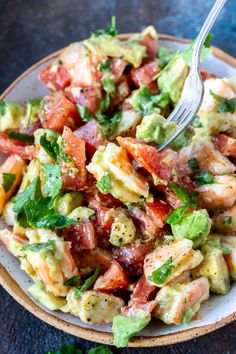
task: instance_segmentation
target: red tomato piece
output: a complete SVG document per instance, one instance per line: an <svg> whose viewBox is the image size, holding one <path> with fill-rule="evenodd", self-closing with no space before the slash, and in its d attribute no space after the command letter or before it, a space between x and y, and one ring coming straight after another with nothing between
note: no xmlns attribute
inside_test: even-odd
<svg viewBox="0 0 236 354"><path fill-rule="evenodd" d="M167 149L159 153L156 148L150 145L140 142L133 138L128 137L124 138L119 136L117 139L121 147L125 148L127 151L133 158L135 160L155 178L161 179L164 183L171 179L173 169L176 163L178 153L170 149Z"/></svg>
<svg viewBox="0 0 236 354"><path fill-rule="evenodd" d="M147 202L144 204L147 215L151 218L157 227L161 228L164 226L165 220L166 217L171 210L172 209L170 205L166 201L162 200L156 200L153 202Z"/></svg>
<svg viewBox="0 0 236 354"><path fill-rule="evenodd" d="M44 128L49 128L54 130L60 133L62 132L65 125L72 127L73 129L79 126L82 122L80 118L76 105L69 100L69 99L65 97L64 93L60 92L56 92L50 96L46 96L44 100L44 104L43 108L41 112L42 124Z"/></svg>
<svg viewBox="0 0 236 354"><path fill-rule="evenodd" d="M216 78L217 76L215 74L207 72L208 71L202 70L200 72L202 80L204 81L211 78Z"/></svg>
<svg viewBox="0 0 236 354"><path fill-rule="evenodd" d="M157 81L158 80L152 81L153 77L161 70L158 68L158 64L157 60L152 60L154 61L150 61L143 64L138 68L132 68L129 74L129 78L136 88L138 88L142 86L145 86L154 94L158 92Z"/></svg>
<svg viewBox="0 0 236 354"><path fill-rule="evenodd" d="M153 38L150 34L147 34L146 36L142 38L139 42L140 44L146 47L147 52L147 56L150 58L156 58L157 54L157 40Z"/></svg>
<svg viewBox="0 0 236 354"><path fill-rule="evenodd" d="M109 142L105 139L103 139L100 126L99 125L96 120L91 120L91 121L85 124L80 128L75 131L74 133L77 138L83 139L86 143L86 151L91 155L93 155L98 148L98 147L102 145L105 145Z"/></svg>
<svg viewBox="0 0 236 354"><path fill-rule="evenodd" d="M135 207L130 210L130 212L131 216L135 219L139 226L143 234L150 236L148 237L152 237L156 238L159 234L159 231L160 227L156 224L146 212L137 207Z"/></svg>
<svg viewBox="0 0 236 354"><path fill-rule="evenodd" d="M101 96L101 89L92 87L82 88L75 86L71 86L67 88L66 87L65 93L67 96L72 102L81 106L85 106L90 114L93 115L96 113L100 106Z"/></svg>
<svg viewBox="0 0 236 354"><path fill-rule="evenodd" d="M71 77L69 73L63 65L54 63L50 64L42 70L39 75L39 79L45 83L49 89L49 90L54 91L64 90L66 88L65 87L69 86L71 81Z"/></svg>
<svg viewBox="0 0 236 354"><path fill-rule="evenodd" d="M105 272L105 274L100 276L95 283L94 288L95 289L101 291L112 291L122 289L127 287L129 283L127 276L125 272L121 266L117 261L113 260L111 265L109 269Z"/></svg>
<svg viewBox="0 0 236 354"><path fill-rule="evenodd" d="M27 160L31 160L34 158L35 154L35 147L32 145L27 145L20 141L9 138L7 134L3 132L0 132L0 152L2 152L8 154L14 154L18 155L24 159Z"/></svg>
<svg viewBox="0 0 236 354"><path fill-rule="evenodd" d="M153 242L148 242L144 243L137 246L135 245L125 246L121 248L115 247L113 248L113 252L114 258L115 258L119 261L125 264L131 265L132 264L136 264L143 261L147 253L149 253L154 247Z"/></svg>
<svg viewBox="0 0 236 354"><path fill-rule="evenodd" d="M66 241L71 241L74 247L78 247L82 249L90 250L95 248L97 244L97 241L95 235L94 228L92 222L88 219L78 224L72 225L64 229L63 230L63 235Z"/></svg>
<svg viewBox="0 0 236 354"><path fill-rule="evenodd" d="M121 58L112 58L110 59L111 67L111 71L114 76L116 81L118 81L121 77L127 64L127 62Z"/></svg>
<svg viewBox="0 0 236 354"><path fill-rule="evenodd" d="M216 136L213 139L214 144L219 151L225 156L231 156L236 158L236 139L228 136L225 134L220 134Z"/></svg>
<svg viewBox="0 0 236 354"><path fill-rule="evenodd" d="M111 265L112 261L112 256L110 251L102 248L97 247L92 250L85 250L81 251L80 249L76 249L72 248L72 253L74 257L74 254L77 262L77 265L81 268L90 268L95 269L99 264L103 270L107 270Z"/></svg>

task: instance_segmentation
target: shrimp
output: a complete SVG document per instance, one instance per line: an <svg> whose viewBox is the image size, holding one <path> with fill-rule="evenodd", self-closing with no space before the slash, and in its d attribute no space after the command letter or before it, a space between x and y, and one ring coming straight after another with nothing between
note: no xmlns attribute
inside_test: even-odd
<svg viewBox="0 0 236 354"><path fill-rule="evenodd" d="M213 225L216 231L220 232L225 234L236 233L236 205L235 203L232 207L224 209L221 211L216 211L213 216Z"/></svg>
<svg viewBox="0 0 236 354"><path fill-rule="evenodd" d="M225 254L225 260L227 264L230 274L231 278L235 281L236 281L236 235L232 236L224 236L221 238L221 242L222 246L223 246L230 250L230 252L229 254Z"/></svg>
<svg viewBox="0 0 236 354"><path fill-rule="evenodd" d="M7 229L4 229L0 231L0 240L9 251L10 252L16 257L22 256L23 255L21 250L23 246L27 244L27 240L24 238L20 236L15 234Z"/></svg>
<svg viewBox="0 0 236 354"><path fill-rule="evenodd" d="M176 169L177 173L182 175L186 175L191 176L193 172L191 168L189 167L188 162L191 158L196 158L199 165L200 170L206 170L210 171L214 175L233 174L236 168L234 164L226 157L221 154L221 152L216 149L211 141L204 141L200 139L197 144L191 145L184 148L180 150L177 164Z"/></svg>
<svg viewBox="0 0 236 354"><path fill-rule="evenodd" d="M25 162L20 156L16 155L10 155L5 161L0 168L0 214L2 213L4 206L10 198L11 198L17 187L20 184L26 164ZM4 187L4 182L3 175L5 173L12 174L14 178L12 183L7 190L5 185Z"/></svg>
<svg viewBox="0 0 236 354"><path fill-rule="evenodd" d="M236 138L231 137L225 134L220 134L213 138L213 140L215 145L220 152L225 156L231 156L235 158L236 158Z"/></svg>
<svg viewBox="0 0 236 354"><path fill-rule="evenodd" d="M205 81L204 84L205 89L203 101L199 111L198 115L203 126L207 130L209 134L214 135L218 133L227 131L236 127L236 112L232 113L228 112L219 112L217 109L217 105L220 103L212 96L211 91L216 94L222 97L229 99L234 98L236 94L236 90L231 83L226 79L212 78Z"/></svg>
<svg viewBox="0 0 236 354"><path fill-rule="evenodd" d="M182 323L186 323L190 321L200 309L200 304L204 301L208 299L209 295L209 283L206 277L202 277L191 282L184 284L176 284L163 287L158 293L156 297L157 306L155 308L152 314L156 317L161 319L167 324L171 324L173 323L177 325Z"/></svg>
<svg viewBox="0 0 236 354"><path fill-rule="evenodd" d="M202 207L210 209L225 208L233 206L236 200L236 180L234 176L229 176L225 175L223 176L214 176L214 184L207 184L200 186L195 190L199 193L198 202Z"/></svg>
<svg viewBox="0 0 236 354"><path fill-rule="evenodd" d="M151 283L162 287L178 277L184 272L192 269L199 265L203 259L200 251L196 251L192 249L193 243L191 240L185 239L180 239L182 240L177 240L165 246L159 247L150 253L145 256L144 263L144 273L146 277ZM165 279L162 278L158 283L149 278L152 277L153 279L153 272L162 267L164 268L168 266L171 267Z"/></svg>

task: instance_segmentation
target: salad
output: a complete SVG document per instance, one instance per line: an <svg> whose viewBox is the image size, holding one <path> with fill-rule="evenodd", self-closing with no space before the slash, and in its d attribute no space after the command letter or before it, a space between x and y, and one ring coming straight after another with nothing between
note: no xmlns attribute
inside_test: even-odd
<svg viewBox="0 0 236 354"><path fill-rule="evenodd" d="M28 290L31 296L48 309L71 313L87 324L113 323L114 343L117 347L123 347L155 317L167 324L179 325L196 319L201 304L213 294L225 295L230 291L231 283L236 280L236 114L236 78L218 78L214 74L202 71L205 89L203 102L193 124L167 149L158 154L157 147L176 130L176 123L165 121L180 98L183 85L188 74L193 44L184 52L175 52L158 45L158 35L152 26L125 40L119 40L114 17L110 28L92 33L89 39L72 44L61 51L56 60L44 68L38 77L49 90L47 96L27 100L25 105L4 101L0 102L0 151L9 155L0 168L0 212L7 228L0 231L0 239L9 251L19 259L20 267L34 280ZM203 48L202 61L211 52L209 36Z"/></svg>

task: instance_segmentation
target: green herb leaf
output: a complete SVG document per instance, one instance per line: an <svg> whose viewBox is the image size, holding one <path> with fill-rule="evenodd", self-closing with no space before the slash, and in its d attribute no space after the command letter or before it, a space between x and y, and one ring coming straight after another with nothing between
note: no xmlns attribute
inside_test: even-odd
<svg viewBox="0 0 236 354"><path fill-rule="evenodd" d="M102 178L98 181L96 185L99 190L101 193L105 194L109 193L109 192L111 189L111 173L108 171L109 172L105 172Z"/></svg>
<svg viewBox="0 0 236 354"><path fill-rule="evenodd" d="M105 29L100 29L96 31L91 34L92 37L96 37L105 35L109 35L115 37L118 33L116 26L116 17L114 16L112 16L111 21L111 26L109 28Z"/></svg>
<svg viewBox="0 0 236 354"><path fill-rule="evenodd" d="M221 96L215 93L211 90L210 89L210 94L220 103L216 105L216 108L218 112L223 113L227 112L234 113L236 109L236 97L234 98L228 99Z"/></svg>
<svg viewBox="0 0 236 354"><path fill-rule="evenodd" d="M121 112L118 112L108 120L105 121L101 126L101 130L103 138L105 138L113 135L116 131L119 123L121 119Z"/></svg>
<svg viewBox="0 0 236 354"><path fill-rule="evenodd" d="M205 61L211 53L211 41L213 37L213 35L212 34L208 34L208 35L203 46L201 54L201 61ZM188 66L192 65L191 64L192 56L196 39L195 39L186 51L182 53L183 58Z"/></svg>
<svg viewBox="0 0 236 354"><path fill-rule="evenodd" d="M101 81L104 89L106 92L110 94L115 92L116 88L115 82L113 76L109 75L105 76L104 76Z"/></svg>
<svg viewBox="0 0 236 354"><path fill-rule="evenodd" d="M156 95L152 95L150 91L145 87L141 87L143 88L139 89L133 99L131 100L131 104L133 105L135 109L138 109L142 111L145 115L153 113L157 108L162 109L166 108L169 105L170 101L170 97L168 93L163 93Z"/></svg>
<svg viewBox="0 0 236 354"><path fill-rule="evenodd" d="M194 193L191 194L188 190L181 186L175 183L171 182L169 182L169 186L174 192L178 198L179 199L185 204L189 204L189 206L192 206L196 204L197 198L196 194Z"/></svg>
<svg viewBox="0 0 236 354"><path fill-rule="evenodd" d="M59 350L55 351L51 352L53 351L47 352L47 354L83 354L83 351L81 349L77 349L75 345L73 344L70 344L62 346Z"/></svg>
<svg viewBox="0 0 236 354"><path fill-rule="evenodd" d="M214 176L211 172L207 171L202 171L194 177L194 179L197 185L199 186L207 184L213 184L215 180Z"/></svg>
<svg viewBox="0 0 236 354"><path fill-rule="evenodd" d="M6 193L10 190L16 179L16 174L8 173L2 173L2 178L3 188Z"/></svg>
<svg viewBox="0 0 236 354"><path fill-rule="evenodd" d="M99 64L99 68L98 66L99 71L104 72L110 71L111 69L111 64L109 59L106 60Z"/></svg>
<svg viewBox="0 0 236 354"><path fill-rule="evenodd" d="M172 269L176 268L175 267L172 261L172 257L170 257L163 265L154 271L153 270L152 274L147 278L151 281L157 284L157 285L161 285L165 283L168 277L171 275Z"/></svg>
<svg viewBox="0 0 236 354"><path fill-rule="evenodd" d="M47 153L54 161L58 162L62 160L66 162L70 162L70 158L67 155L64 150L64 141L62 137L58 135L52 136L47 136L47 132L40 137L40 144Z"/></svg>
<svg viewBox="0 0 236 354"><path fill-rule="evenodd" d="M84 122L88 122L93 119L92 115L90 115L86 106L82 106L77 104L77 108L79 112L81 118Z"/></svg>
<svg viewBox="0 0 236 354"><path fill-rule="evenodd" d="M109 347L104 345L102 345L97 347L91 348L88 352L88 354L113 354L113 353Z"/></svg>
<svg viewBox="0 0 236 354"><path fill-rule="evenodd" d="M0 101L0 115L3 115L1 116L5 115L6 111L6 109L7 103L4 101Z"/></svg>
<svg viewBox="0 0 236 354"><path fill-rule="evenodd" d="M34 137L30 135L21 133L16 131L10 131L12 132L8 132L8 135L11 139L18 140L22 141L28 144L34 144Z"/></svg>
<svg viewBox="0 0 236 354"><path fill-rule="evenodd" d="M193 157L194 158L189 159L188 161L188 165L191 169L193 171L198 171L199 169L199 165L197 159Z"/></svg>
<svg viewBox="0 0 236 354"><path fill-rule="evenodd" d="M42 250L54 251L53 250L55 249L56 245L54 240L49 240L49 241L42 243L32 243L25 246L20 250L25 251L27 251L38 252Z"/></svg>
<svg viewBox="0 0 236 354"><path fill-rule="evenodd" d="M64 285L69 286L77 286L80 281L81 277L78 275L79 276L74 276L67 280L64 284Z"/></svg>
<svg viewBox="0 0 236 354"><path fill-rule="evenodd" d="M42 196L40 186L40 181L39 177L36 177L28 187L23 191L16 195L12 200L14 204L13 207L13 211L15 212L19 212L24 209L24 207L29 200L33 201L37 200Z"/></svg>
<svg viewBox="0 0 236 354"><path fill-rule="evenodd" d="M172 50L168 48L163 47L159 47L158 52L158 65L160 69L163 69L171 60L176 54L177 52Z"/></svg>
<svg viewBox="0 0 236 354"><path fill-rule="evenodd" d="M224 223L223 221L224 225L231 225L233 220L232 221L232 216L225 216L224 219Z"/></svg>
<svg viewBox="0 0 236 354"><path fill-rule="evenodd" d="M81 296L84 291L85 291L93 285L98 277L100 273L102 267L98 266L95 271L93 275L86 279L83 285L74 289L74 297L77 298Z"/></svg>
<svg viewBox="0 0 236 354"><path fill-rule="evenodd" d="M182 220L184 216L185 212L188 207L189 206L184 205L170 212L167 216L165 220L168 224L173 225L179 224Z"/></svg>
<svg viewBox="0 0 236 354"><path fill-rule="evenodd" d="M60 166L57 164L43 164L43 170L44 174L43 183L43 188L45 195L54 198L58 195L62 187L62 182Z"/></svg>
<svg viewBox="0 0 236 354"><path fill-rule="evenodd" d="M104 100L101 102L100 107L101 112L104 112L109 108L110 104L110 98L109 94L107 94Z"/></svg>

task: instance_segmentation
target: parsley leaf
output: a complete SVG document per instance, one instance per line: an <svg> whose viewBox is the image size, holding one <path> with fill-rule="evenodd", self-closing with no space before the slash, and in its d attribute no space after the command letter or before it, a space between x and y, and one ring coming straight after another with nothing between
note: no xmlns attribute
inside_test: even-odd
<svg viewBox="0 0 236 354"><path fill-rule="evenodd" d="M70 162L70 158L67 155L64 150L64 141L62 137L57 135L53 136L47 136L47 133L44 133L40 138L40 144L47 153L53 160L57 162L61 160L65 161L66 162Z"/></svg>
<svg viewBox="0 0 236 354"><path fill-rule="evenodd" d="M113 353L109 347L104 345L102 345L97 347L91 348L88 352L88 354L113 354Z"/></svg>
<svg viewBox="0 0 236 354"><path fill-rule="evenodd" d="M113 77L110 75L106 75L108 76L104 76L101 81L104 89L106 92L110 94L115 92L116 88L115 82Z"/></svg>
<svg viewBox="0 0 236 354"><path fill-rule="evenodd" d="M108 119L110 120L105 120L103 125L100 127L102 128L101 130L103 138L105 138L113 135L116 131L118 125L121 119L121 112L118 112L110 118Z"/></svg>
<svg viewBox="0 0 236 354"><path fill-rule="evenodd" d="M70 344L62 346L59 350L55 351L51 352L53 351L47 352L47 354L83 354L83 351L81 349L77 349L75 345L73 344Z"/></svg>
<svg viewBox="0 0 236 354"><path fill-rule="evenodd" d="M141 110L145 114L151 114L156 108L163 109L170 103L170 98L168 93L163 93L156 95L152 95L150 91L145 87L140 88L131 100L131 104L137 109Z"/></svg>
<svg viewBox="0 0 236 354"><path fill-rule="evenodd" d="M194 158L189 159L188 161L188 165L191 169L193 171L198 171L199 169L199 165L197 159L193 157Z"/></svg>
<svg viewBox="0 0 236 354"><path fill-rule="evenodd" d="M106 60L100 63L98 69L100 70L98 71L105 72L110 71L111 69L111 64L109 59Z"/></svg>
<svg viewBox="0 0 236 354"><path fill-rule="evenodd" d="M105 194L109 193L109 192L111 189L111 173L108 171L109 172L105 172L102 178L98 181L96 185L99 190L101 193Z"/></svg>
<svg viewBox="0 0 236 354"><path fill-rule="evenodd" d="M172 257L170 257L165 263L154 271L152 273L148 278L148 280L149 280L157 284L157 285L161 285L165 283L168 277L171 275L172 269L176 268L175 267L172 261Z"/></svg>
<svg viewBox="0 0 236 354"><path fill-rule="evenodd" d="M43 170L44 174L43 183L43 188L45 195L54 198L58 195L62 187L62 182L60 166L57 164L43 164Z"/></svg>
<svg viewBox="0 0 236 354"><path fill-rule="evenodd" d="M208 34L208 35L203 46L201 54L201 61L205 61L211 53L211 41L213 37L213 35L212 34ZM195 39L186 51L182 53L183 58L187 65L190 66L191 64L192 56L196 39Z"/></svg>
<svg viewBox="0 0 236 354"><path fill-rule="evenodd" d="M195 206L196 204L196 194L194 193L191 194L188 190L181 186L175 183L171 182L168 183L169 186L174 192L178 198L179 199L185 204L189 204L189 206Z"/></svg>
<svg viewBox="0 0 236 354"><path fill-rule="evenodd" d="M74 276L67 280L64 284L64 285L69 286L77 286L80 281L81 278L80 275L76 275L78 276Z"/></svg>
<svg viewBox="0 0 236 354"><path fill-rule="evenodd" d="M109 94L107 94L104 100L101 102L100 107L101 112L103 112L107 110L109 108L110 104L110 98Z"/></svg>
<svg viewBox="0 0 236 354"><path fill-rule="evenodd" d="M116 17L114 16L112 16L111 21L111 26L109 28L105 29L100 29L96 31L91 34L93 36L91 37L96 37L105 35L109 35L115 37L118 33L118 31L116 27Z"/></svg>
<svg viewBox="0 0 236 354"><path fill-rule="evenodd" d="M6 111L6 107L7 105L6 101L0 101L0 115L5 115Z"/></svg>
<svg viewBox="0 0 236 354"><path fill-rule="evenodd" d="M207 171L202 171L194 177L194 179L197 185L199 186L207 184L213 184L215 180L214 176L211 172Z"/></svg>
<svg viewBox="0 0 236 354"><path fill-rule="evenodd" d="M41 196L40 181L39 177L36 177L28 187L23 191L17 194L12 200L14 204L13 207L13 211L16 212L20 212L24 207L26 203L30 200L38 200Z"/></svg>
<svg viewBox="0 0 236 354"><path fill-rule="evenodd" d="M3 188L6 193L10 190L16 179L16 174L8 173L2 173L2 182Z"/></svg>
<svg viewBox="0 0 236 354"><path fill-rule="evenodd" d="M180 207L179 207L172 211L166 216L165 220L168 224L173 225L179 224L182 220L186 210L189 207L185 205L184 205Z"/></svg>
<svg viewBox="0 0 236 354"><path fill-rule="evenodd" d="M229 99L223 97L215 93L211 90L210 89L210 93L213 97L215 99L220 103L216 105L216 107L217 111L221 113L227 112L234 113L236 110L236 97Z"/></svg>
<svg viewBox="0 0 236 354"><path fill-rule="evenodd" d="M34 137L30 135L21 133L16 131L10 131L12 132L8 132L8 135L11 139L18 140L22 141L28 144L34 144Z"/></svg>
<svg viewBox="0 0 236 354"><path fill-rule="evenodd" d="M28 250L33 252L37 252L43 250L53 251L54 250L56 245L54 240L49 240L49 241L42 243L32 243L25 246L20 250L24 251L28 251Z"/></svg>
<svg viewBox="0 0 236 354"><path fill-rule="evenodd" d="M223 221L224 225L231 225L233 220L232 217L233 216L225 216L224 219L224 223Z"/></svg>
<svg viewBox="0 0 236 354"><path fill-rule="evenodd" d="M84 291L85 291L92 286L95 282L99 275L101 270L100 266L98 266L95 271L93 275L92 275L88 278L85 280L83 285L74 289L74 297L77 298L81 296Z"/></svg>
<svg viewBox="0 0 236 354"><path fill-rule="evenodd" d="M84 122L88 122L93 119L93 116L89 113L87 108L86 106L82 106L77 104L77 108L79 112L81 118Z"/></svg>

